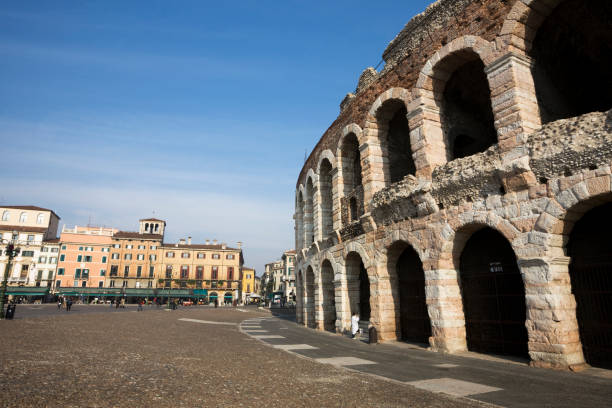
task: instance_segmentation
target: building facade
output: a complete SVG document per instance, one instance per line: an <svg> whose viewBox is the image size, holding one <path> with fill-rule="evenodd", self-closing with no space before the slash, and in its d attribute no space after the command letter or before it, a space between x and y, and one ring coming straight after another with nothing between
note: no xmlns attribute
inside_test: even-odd
<svg viewBox="0 0 612 408"><path fill-rule="evenodd" d="M377 330L379 340L403 340L428 344L432 349L450 353L468 350L524 357L537 366L579 369L587 364L612 368L610 342L612 280L607 272L612 268L612 248L607 235L612 227L611 163L612 159L612 91L608 76L612 55L597 53L611 42L610 11L606 1L552 0L439 0L409 22L383 52L384 68L379 72L370 67L361 74L356 90L342 100L339 116L324 134L303 166L295 187L295 237L297 253L298 322L322 330L347 331L353 311Z"/></svg>
<svg viewBox="0 0 612 408"><path fill-rule="evenodd" d="M242 267L241 292L241 303L247 303L250 299L250 294L258 294L258 292L255 283L255 269L246 267Z"/></svg>
<svg viewBox="0 0 612 408"><path fill-rule="evenodd" d="M57 240L57 231L60 218L55 212L49 209L33 206L0 206L0 237L2 241L0 245L0 280L4 279L8 258L4 251L8 243L13 241L20 250L19 254L14 258L8 278L8 285L22 287L39 287L44 288L46 292L53 282L57 266L59 246ZM38 295L45 295L41 291Z"/></svg>

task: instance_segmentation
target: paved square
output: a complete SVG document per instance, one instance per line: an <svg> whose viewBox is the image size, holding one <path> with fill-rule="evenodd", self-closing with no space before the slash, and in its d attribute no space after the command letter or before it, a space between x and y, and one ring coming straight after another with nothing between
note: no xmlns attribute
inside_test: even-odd
<svg viewBox="0 0 612 408"><path fill-rule="evenodd" d="M459 365L447 363L442 363L444 364L435 364L434 367L445 368L454 368L459 366Z"/></svg>
<svg viewBox="0 0 612 408"><path fill-rule="evenodd" d="M414 386L418 388L438 393L443 393L459 397L463 397L471 395L479 394L502 390L502 389L481 384L448 378L438 378L440 379L435 379L407 382L407 384Z"/></svg>
<svg viewBox="0 0 612 408"><path fill-rule="evenodd" d="M314 360L320 363L329 364L339 366L364 365L371 364L378 364L375 362L350 356L348 357L344 357L322 358L316 359Z"/></svg>
<svg viewBox="0 0 612 408"><path fill-rule="evenodd" d="M259 339L282 339L286 338L284 336L274 335L253 335L252 337Z"/></svg>
<svg viewBox="0 0 612 408"><path fill-rule="evenodd" d="M195 319L183 318L177 320L181 321L207 324L220 325L230 325L235 326L236 324L237 323L223 322L211 321Z"/></svg>

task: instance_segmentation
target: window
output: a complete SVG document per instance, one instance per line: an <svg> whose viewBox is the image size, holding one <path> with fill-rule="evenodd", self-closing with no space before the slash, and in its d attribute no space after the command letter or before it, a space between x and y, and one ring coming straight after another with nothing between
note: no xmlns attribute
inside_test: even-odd
<svg viewBox="0 0 612 408"><path fill-rule="evenodd" d="M62 245L61 249L64 250L66 250L66 245Z"/></svg>
<svg viewBox="0 0 612 408"><path fill-rule="evenodd" d="M119 244L113 244L112 247L115 248L121 248L121 245Z"/></svg>
<svg viewBox="0 0 612 408"><path fill-rule="evenodd" d="M44 221L44 214L38 214L36 223L38 224L42 224Z"/></svg>
<svg viewBox="0 0 612 408"><path fill-rule="evenodd" d="M118 253L114 253L111 255L111 259L116 260L118 260L120 258L120 254Z"/></svg>
<svg viewBox="0 0 612 408"><path fill-rule="evenodd" d="M151 250L156 250L157 248L157 246L153 245L151 246L150 247Z"/></svg>
<svg viewBox="0 0 612 408"><path fill-rule="evenodd" d="M233 260L235 256L233 255L235 254L227 254L226 257L226 259L231 260Z"/></svg>
<svg viewBox="0 0 612 408"><path fill-rule="evenodd" d="M166 252L166 257L169 258L174 258L175 255L174 252L170 251L168 252Z"/></svg>
<svg viewBox="0 0 612 408"><path fill-rule="evenodd" d="M196 271L196 279L199 280L203 279L203 267L201 266L197 266Z"/></svg>
<svg viewBox="0 0 612 408"><path fill-rule="evenodd" d="M92 256L86 255L88 256L84 256L84 262L92 262Z"/></svg>
<svg viewBox="0 0 612 408"><path fill-rule="evenodd" d="M212 259L220 259L220 255L218 254L212 254Z"/></svg>
<svg viewBox="0 0 612 408"><path fill-rule="evenodd" d="M82 278L84 279L88 279L89 275L89 269L83 269L82 272Z"/></svg>
<svg viewBox="0 0 612 408"><path fill-rule="evenodd" d="M59 249L57 248L52 248L51 247L50 252L54 253L58 253L59 251Z"/></svg>
<svg viewBox="0 0 612 408"><path fill-rule="evenodd" d="M118 265L111 265L110 274L110 276L117 276L118 274Z"/></svg>
<svg viewBox="0 0 612 408"><path fill-rule="evenodd" d="M123 281L122 283L122 287L125 288L127 287L127 281Z"/></svg>
<svg viewBox="0 0 612 408"><path fill-rule="evenodd" d="M102 259L102 263L107 263L107 256L103 256Z"/></svg>
<svg viewBox="0 0 612 408"><path fill-rule="evenodd" d="M110 252L110 248L104 247L101 249L101 252Z"/></svg>
<svg viewBox="0 0 612 408"><path fill-rule="evenodd" d="M60 288L61 286L61 280L57 280L56 283L56 288Z"/></svg>
<svg viewBox="0 0 612 408"><path fill-rule="evenodd" d="M235 279L234 278L234 268L232 267L228 267L228 278L226 279L231 280Z"/></svg>
<svg viewBox="0 0 612 408"><path fill-rule="evenodd" d="M248 273L246 276L246 279L250 279L251 277L250 273L249 275Z"/></svg>
<svg viewBox="0 0 612 408"><path fill-rule="evenodd" d="M247 284L247 288L246 292L249 293L250 293L250 284Z"/></svg>
<svg viewBox="0 0 612 408"><path fill-rule="evenodd" d="M171 279L172 277L172 265L167 265L166 268L166 277L167 279Z"/></svg>
<svg viewBox="0 0 612 408"><path fill-rule="evenodd" d="M154 266L150 266L149 269L149 278L153 278L154 276Z"/></svg>
<svg viewBox="0 0 612 408"><path fill-rule="evenodd" d="M60 261L64 261L65 259L65 254L61 254L60 257Z"/></svg>
<svg viewBox="0 0 612 408"><path fill-rule="evenodd" d="M184 265L182 266L181 267L181 279L188 279L189 275L189 266Z"/></svg>
<svg viewBox="0 0 612 408"><path fill-rule="evenodd" d="M115 281L113 280L112 279L109 283L109 287L113 288L114 286L115 288Z"/></svg>
<svg viewBox="0 0 612 408"><path fill-rule="evenodd" d="M77 281L79 280L75 280L73 284L73 287L77 287L79 282Z"/></svg>
<svg viewBox="0 0 612 408"><path fill-rule="evenodd" d="M21 223L25 223L27 220L27 213L24 212L20 214L20 221Z"/></svg>
<svg viewBox="0 0 612 408"><path fill-rule="evenodd" d="M57 257L49 257L49 263L52 264L57 264Z"/></svg>
<svg viewBox="0 0 612 408"><path fill-rule="evenodd" d="M205 259L206 256L205 255L207 254L200 252L198 253L197 254L197 258L200 259Z"/></svg>
<svg viewBox="0 0 612 408"><path fill-rule="evenodd" d="M47 260L46 256L40 256L38 262L41 263L46 263L46 258Z"/></svg>
<svg viewBox="0 0 612 408"><path fill-rule="evenodd" d="M84 247L80 246L82 247L79 247L79 251L83 251Z"/></svg>
<svg viewBox="0 0 612 408"><path fill-rule="evenodd" d="M132 254L128 253L124 254L124 260L132 260Z"/></svg>
<svg viewBox="0 0 612 408"><path fill-rule="evenodd" d="M146 246L144 245L138 245L138 249L146 249Z"/></svg>
<svg viewBox="0 0 612 408"><path fill-rule="evenodd" d="M76 269L75 272L75 278L77 279L81 277L81 269ZM76 284L75 286L77 286Z"/></svg>
<svg viewBox="0 0 612 408"><path fill-rule="evenodd" d="M100 276L106 276L106 270L104 269L100 269Z"/></svg>
<svg viewBox="0 0 612 408"><path fill-rule="evenodd" d="M22 251L22 256L25 257L33 257L34 255L34 251Z"/></svg>
<svg viewBox="0 0 612 408"><path fill-rule="evenodd" d="M49 248L47 247L43 247L41 250L41 252L49 252Z"/></svg>
<svg viewBox="0 0 612 408"><path fill-rule="evenodd" d="M29 242L33 242L35 237L34 235L27 235L27 241Z"/></svg>
<svg viewBox="0 0 612 408"><path fill-rule="evenodd" d="M133 245L131 244L127 244L126 247L126 249L132 249L133 247Z"/></svg>
<svg viewBox="0 0 612 408"><path fill-rule="evenodd" d="M181 258L185 259L190 257L190 254L187 252L182 252L181 254Z"/></svg>
<svg viewBox="0 0 612 408"><path fill-rule="evenodd" d="M124 270L124 276L126 276L126 278L129 274L130 267L129 265L125 265Z"/></svg>
<svg viewBox="0 0 612 408"><path fill-rule="evenodd" d="M103 287L103 281L99 281L98 287L101 288Z"/></svg>
<svg viewBox="0 0 612 408"><path fill-rule="evenodd" d="M137 260L144 260L144 254L138 254L137 256Z"/></svg>
<svg viewBox="0 0 612 408"><path fill-rule="evenodd" d="M150 255L149 256L149 261L156 261L156 255L152 254Z"/></svg>
<svg viewBox="0 0 612 408"><path fill-rule="evenodd" d="M137 277L141 277L142 273L142 266L140 265L138 266L137 267Z"/></svg>
<svg viewBox="0 0 612 408"><path fill-rule="evenodd" d="M80 253L77 257L77 262L82 262L82 256Z"/></svg>
<svg viewBox="0 0 612 408"><path fill-rule="evenodd" d="M290 277L293 273L294 268L290 268L292 267L288 268L288 274Z"/></svg>
<svg viewBox="0 0 612 408"><path fill-rule="evenodd" d="M58 275L64 275L64 268L58 268Z"/></svg>
<svg viewBox="0 0 612 408"><path fill-rule="evenodd" d="M153 282L151 281L149 281L147 285L148 288L152 288L152 286Z"/></svg>
<svg viewBox="0 0 612 408"><path fill-rule="evenodd" d="M213 266L212 268L211 275L211 279L213 280L217 280L218 278L218 268L217 266Z"/></svg>
<svg viewBox="0 0 612 408"><path fill-rule="evenodd" d="M6 210L3 212L2 221L8 221L9 219L9 211Z"/></svg>
<svg viewBox="0 0 612 408"><path fill-rule="evenodd" d="M86 247L85 250L86 251L92 252L93 251L93 247Z"/></svg>

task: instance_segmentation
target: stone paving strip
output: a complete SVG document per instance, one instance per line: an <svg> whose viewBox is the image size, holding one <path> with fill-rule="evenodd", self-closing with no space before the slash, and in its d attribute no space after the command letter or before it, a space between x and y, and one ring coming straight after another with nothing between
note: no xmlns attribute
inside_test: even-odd
<svg viewBox="0 0 612 408"><path fill-rule="evenodd" d="M198 323L208 324L219 325L227 325L236 326L237 324L238 323L225 322L211 321L194 319L186 318L180 318L179 321L193 322Z"/></svg>
<svg viewBox="0 0 612 408"><path fill-rule="evenodd" d="M320 358L314 359L314 361L325 364L330 364L336 366L344 366L363 365L378 364L378 363L368 360L358 358L349 356L345 357Z"/></svg>
<svg viewBox="0 0 612 408"><path fill-rule="evenodd" d="M252 335L253 338L260 339L282 339L286 338L284 336L274 335Z"/></svg>
<svg viewBox="0 0 612 408"><path fill-rule="evenodd" d="M493 387L476 383L449 378L438 378L434 379L408 382L405 383L415 387L437 393L443 393L459 397L463 397L503 390L502 388Z"/></svg>
<svg viewBox="0 0 612 408"><path fill-rule="evenodd" d="M298 350L309 350L318 349L318 347L316 347L306 344L289 344L287 345L273 345L274 348L283 350L287 351Z"/></svg>

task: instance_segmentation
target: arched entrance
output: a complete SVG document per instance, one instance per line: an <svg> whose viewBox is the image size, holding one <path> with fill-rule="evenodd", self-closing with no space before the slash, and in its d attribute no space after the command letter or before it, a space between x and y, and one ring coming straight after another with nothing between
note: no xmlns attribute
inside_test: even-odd
<svg viewBox="0 0 612 408"><path fill-rule="evenodd" d="M400 338L407 341L423 343L429 343L429 338L431 335L431 324L427 309L425 290L425 275L421 261L417 253L412 247L408 246L402 251L396 264L396 271L399 290L399 312Z"/></svg>
<svg viewBox="0 0 612 408"><path fill-rule="evenodd" d="M528 337L525 325L526 313L524 286L515 255L509 242L498 232L490 228L484 228L474 233L467 242L460 258L460 268L461 286L465 318L468 350L480 352L524 357L528 357Z"/></svg>
<svg viewBox="0 0 612 408"><path fill-rule="evenodd" d="M306 291L305 307L306 323L308 327L316 328L315 316L315 312L314 301L315 294L314 273L312 267L309 266L306 271L305 280L305 293Z"/></svg>
<svg viewBox="0 0 612 408"><path fill-rule="evenodd" d="M410 174L414 175L416 171L415 164L412 155L412 150L410 142L410 131L407 116L407 109L403 101L399 100L391 99L384 102L377 112L376 116L378 124L378 128L381 146L386 150L388 179L387 184L394 183L402 180L405 176Z"/></svg>
<svg viewBox="0 0 612 408"><path fill-rule="evenodd" d="M333 229L333 203L332 180L332 166L328 159L324 159L321 163L319 170L319 186L321 201L320 215L321 219L321 223L322 239L326 239Z"/></svg>
<svg viewBox="0 0 612 408"><path fill-rule="evenodd" d="M586 362L591 365L606 368L612 368L612 242L609 237L609 233L612 229L612 202L600 206L586 213L575 225L570 235L567 254L571 257L569 268L572 289L577 305L577 317L581 341Z"/></svg>
<svg viewBox="0 0 612 408"><path fill-rule="evenodd" d="M336 327L336 313L335 300L334 277L334 272L331 263L327 260L322 263L321 271L322 291L324 330L335 331Z"/></svg>
<svg viewBox="0 0 612 408"><path fill-rule="evenodd" d="M211 292L209 295L209 303L213 304L218 300L218 296L216 292Z"/></svg>
<svg viewBox="0 0 612 408"><path fill-rule="evenodd" d="M358 313L361 321L369 321L371 312L370 303L370 284L365 267L359 254L355 252L351 252L347 257L346 262L346 274L349 303L349 314Z"/></svg>
<svg viewBox="0 0 612 408"><path fill-rule="evenodd" d="M233 294L230 292L226 292L224 295L224 303L227 304L232 304L233 300Z"/></svg>

